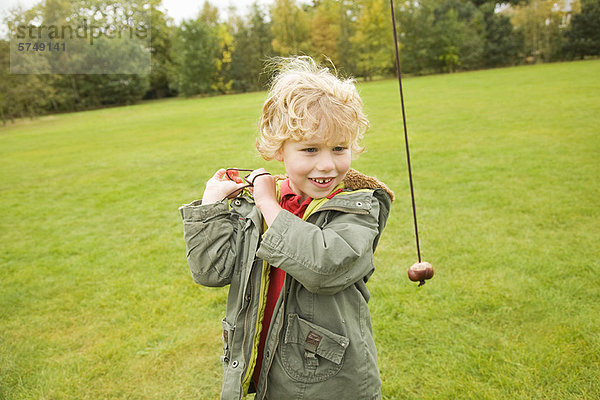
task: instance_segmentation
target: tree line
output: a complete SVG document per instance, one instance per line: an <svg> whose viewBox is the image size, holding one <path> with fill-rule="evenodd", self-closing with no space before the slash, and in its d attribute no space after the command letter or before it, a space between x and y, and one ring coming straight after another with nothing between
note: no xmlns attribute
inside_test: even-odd
<svg viewBox="0 0 600 400"><path fill-rule="evenodd" d="M151 36L146 51L151 53L151 71L147 74L9 74L10 50L9 41L0 40L0 117L3 121L49 113L74 111L113 105L132 104L142 99L235 93L264 89L271 76L264 62L275 55L307 54L324 63L332 62L341 73L368 80L378 77L394 76L395 70L394 45L391 26L388 0L314 0L309 3L292 0L274 0L267 8L255 3L243 14L231 8L225 18L207 1L196 15L177 24L161 10L161 0L149 0L142 4L128 0L45 0L28 10L14 10L5 22L12 33L22 24L45 25L92 15L100 23L111 15L124 15L116 10L143 7L150 17ZM506 2L483 0L396 0L394 4L399 32L399 47L403 73L419 75L498 67L528 63L559 61L600 55L600 0L510 0Z"/></svg>

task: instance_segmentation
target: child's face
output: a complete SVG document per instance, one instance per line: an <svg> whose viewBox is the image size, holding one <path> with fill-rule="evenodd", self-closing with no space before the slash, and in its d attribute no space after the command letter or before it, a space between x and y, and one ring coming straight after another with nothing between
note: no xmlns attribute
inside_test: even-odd
<svg viewBox="0 0 600 400"><path fill-rule="evenodd" d="M331 145L326 143L322 136L317 135L310 139L299 141L286 140L275 159L283 162L290 181L290 188L304 200L308 197L315 198L323 198L330 194L335 187L343 180L351 165L351 153L348 143L342 142Z"/></svg>

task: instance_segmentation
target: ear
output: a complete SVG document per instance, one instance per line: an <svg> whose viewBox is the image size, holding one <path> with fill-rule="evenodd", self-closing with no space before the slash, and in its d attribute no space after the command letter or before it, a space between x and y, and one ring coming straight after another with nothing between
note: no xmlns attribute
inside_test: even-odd
<svg viewBox="0 0 600 400"><path fill-rule="evenodd" d="M281 148L275 153L274 158L278 161L283 162L284 160L282 149Z"/></svg>

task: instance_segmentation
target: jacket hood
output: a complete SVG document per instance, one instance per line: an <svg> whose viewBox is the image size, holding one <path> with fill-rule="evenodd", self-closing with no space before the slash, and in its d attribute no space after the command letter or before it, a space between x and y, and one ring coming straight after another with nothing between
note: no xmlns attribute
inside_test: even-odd
<svg viewBox="0 0 600 400"><path fill-rule="evenodd" d="M393 191L384 183L378 180L377 178L366 175L356 170L351 168L346 175L343 181L346 187L353 190L362 189L381 189L385 191L389 196L392 202L394 201L395 195Z"/></svg>
<svg viewBox="0 0 600 400"><path fill-rule="evenodd" d="M351 190L366 189L381 189L385 191L393 202L395 198L394 192L384 183L378 180L377 178L366 175L350 167L343 181L346 188ZM287 178L287 175L274 175L275 180L283 180Z"/></svg>

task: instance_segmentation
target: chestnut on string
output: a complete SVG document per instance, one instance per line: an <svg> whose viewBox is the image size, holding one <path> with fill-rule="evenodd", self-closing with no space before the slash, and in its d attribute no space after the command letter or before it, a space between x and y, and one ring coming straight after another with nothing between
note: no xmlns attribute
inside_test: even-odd
<svg viewBox="0 0 600 400"><path fill-rule="evenodd" d="M396 20L394 12L394 1L390 0L390 7L394 40L395 45L396 65L399 88L402 113L402 117L404 130L404 141L405 145L410 189L412 204L413 218L415 234L417 254L419 262L412 265L407 272L410 280L419 282L419 287L425 284L425 281L432 278L434 274L433 266L430 263L421 261L416 208L411 166L407 126L407 121L404 103L404 99L402 83L402 76L400 62L399 50L396 25Z"/></svg>
<svg viewBox="0 0 600 400"><path fill-rule="evenodd" d="M408 275L410 280L416 282L420 282L419 287L425 284L425 280L431 279L434 275L434 271L432 265L427 262L420 262L412 265L408 270Z"/></svg>

